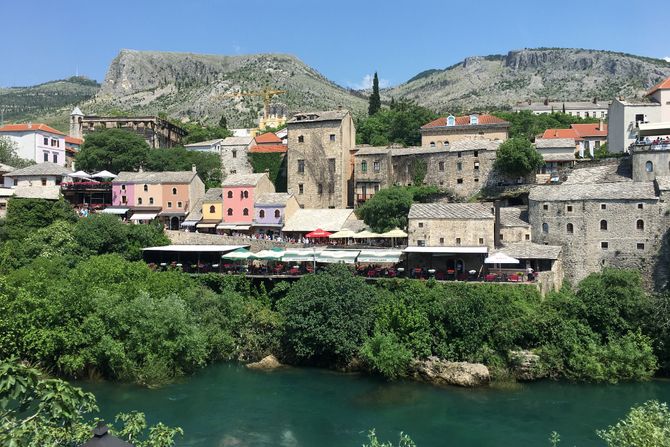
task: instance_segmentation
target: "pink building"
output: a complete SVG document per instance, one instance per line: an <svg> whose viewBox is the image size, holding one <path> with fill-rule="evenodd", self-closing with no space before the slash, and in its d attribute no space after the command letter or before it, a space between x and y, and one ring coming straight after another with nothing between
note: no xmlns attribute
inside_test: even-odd
<svg viewBox="0 0 670 447"><path fill-rule="evenodd" d="M112 191L112 208L105 211L110 213L121 214L132 212L131 221L144 222L157 218L170 229L179 229L180 225L195 203L203 197L205 190L204 185L194 168L192 171L141 172L121 172L113 182Z"/></svg>
<svg viewBox="0 0 670 447"><path fill-rule="evenodd" d="M28 123L26 124L10 124L0 127L0 137L6 137L16 145L17 155L21 158L39 163L49 162L62 166L66 165L65 147L66 149L65 134L45 124L37 123Z"/></svg>
<svg viewBox="0 0 670 447"><path fill-rule="evenodd" d="M222 185L223 193L223 223L217 226L218 230L239 231L248 231L253 223L254 215L254 204L257 197L263 194L275 192L275 189L267 174L237 174L229 175L224 181Z"/></svg>

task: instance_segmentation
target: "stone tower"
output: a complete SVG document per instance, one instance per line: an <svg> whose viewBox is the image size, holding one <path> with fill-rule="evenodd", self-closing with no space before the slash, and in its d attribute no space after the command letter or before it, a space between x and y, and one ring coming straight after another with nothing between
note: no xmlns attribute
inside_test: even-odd
<svg viewBox="0 0 670 447"><path fill-rule="evenodd" d="M70 115L70 122L69 135L76 138L82 138L82 123L84 115L81 111L77 105Z"/></svg>

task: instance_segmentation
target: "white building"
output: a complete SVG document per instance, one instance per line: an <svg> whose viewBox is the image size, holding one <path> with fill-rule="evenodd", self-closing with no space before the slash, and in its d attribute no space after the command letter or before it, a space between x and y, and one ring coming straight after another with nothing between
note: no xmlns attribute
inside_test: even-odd
<svg viewBox="0 0 670 447"><path fill-rule="evenodd" d="M216 139L200 142L188 144L184 146L187 150L193 151L204 152L210 152L220 154L221 150L221 144L224 139Z"/></svg>
<svg viewBox="0 0 670 447"><path fill-rule="evenodd" d="M34 161L38 163L50 162L58 165L65 166L66 162L65 150L66 146L65 141L65 134L44 124L36 123L28 123L26 124L11 124L0 127L0 137L6 137L16 144L17 148L17 155L21 158Z"/></svg>
<svg viewBox="0 0 670 447"><path fill-rule="evenodd" d="M4 186L7 188L13 188L16 197L29 198L39 198L55 200L60 196L60 186L64 178L72 172L61 165L49 162L45 162L28 166L24 168L12 171L4 175Z"/></svg>
<svg viewBox="0 0 670 447"><path fill-rule="evenodd" d="M512 109L516 112L528 110L537 115L564 112L569 115L585 118L600 118L605 119L608 115L608 103L600 103L595 99L592 101L571 102L557 101L546 101L538 103L529 102L519 103Z"/></svg>

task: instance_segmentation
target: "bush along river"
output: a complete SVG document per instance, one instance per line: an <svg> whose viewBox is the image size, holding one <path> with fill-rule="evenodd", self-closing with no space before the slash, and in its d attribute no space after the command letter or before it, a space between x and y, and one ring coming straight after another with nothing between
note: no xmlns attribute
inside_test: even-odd
<svg viewBox="0 0 670 447"><path fill-rule="evenodd" d="M470 389L451 387L442 388L415 382L386 382L368 376L305 368L284 368L272 371L252 371L237 363L224 363L211 366L195 375L158 389L149 389L133 385L104 382L81 382L75 383L97 396L102 416L107 416L132 409L145 412L150 423L161 421L169 425L183 427L185 434L176 445L205 447L242 446L292 446L350 447L360 446L367 441L367 430L375 428L380 439L397 441L400 430L408 433L419 446L498 447L549 446L550 432L557 431L561 437L561 445L582 447L604 445L595 434L595 430L607 427L625 416L631 406L653 399L670 402L670 381L661 380L613 385L592 385L545 381L529 384L493 385L489 387Z"/></svg>

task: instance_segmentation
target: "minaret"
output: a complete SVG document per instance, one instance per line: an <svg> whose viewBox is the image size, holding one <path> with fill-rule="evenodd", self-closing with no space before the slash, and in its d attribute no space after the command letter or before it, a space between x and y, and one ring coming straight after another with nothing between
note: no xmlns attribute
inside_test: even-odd
<svg viewBox="0 0 670 447"><path fill-rule="evenodd" d="M70 126L69 135L76 138L82 138L82 123L84 115L81 111L77 105L70 115Z"/></svg>

